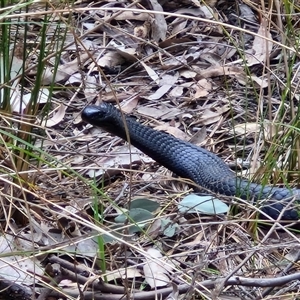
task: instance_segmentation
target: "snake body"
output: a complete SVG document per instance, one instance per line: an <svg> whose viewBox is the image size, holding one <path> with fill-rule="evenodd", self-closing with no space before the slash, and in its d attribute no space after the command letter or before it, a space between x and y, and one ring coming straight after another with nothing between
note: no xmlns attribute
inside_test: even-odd
<svg viewBox="0 0 300 300"><path fill-rule="evenodd" d="M190 179L201 187L222 195L231 196L236 196L246 200L256 200L268 199L260 209L272 218L277 220L280 215L281 220L299 220L299 215L298 210L290 204L292 197L297 203L300 198L300 189L291 189L284 187L263 186L238 177L225 163L221 158L205 149L174 137L164 132L155 130L150 127L142 125L132 117L123 115L119 110L112 105L107 103L102 103L98 106L92 105L85 108L82 113L82 119L87 122L123 139L128 140L124 123L125 120L130 139L130 143L156 161L181 177Z"/></svg>

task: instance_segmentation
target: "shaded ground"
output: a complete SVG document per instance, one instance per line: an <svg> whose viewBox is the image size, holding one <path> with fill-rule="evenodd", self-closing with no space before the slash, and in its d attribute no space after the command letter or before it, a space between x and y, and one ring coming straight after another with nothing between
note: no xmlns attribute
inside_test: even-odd
<svg viewBox="0 0 300 300"><path fill-rule="evenodd" d="M217 154L237 172L247 178L264 184L297 186L298 175L298 51L296 42L298 23L297 17L281 18L288 6L263 8L262 4L225 2L211 3L207 6L190 1L158 3L154 1L135 3L103 2L98 3L75 3L71 12L64 7L54 7L46 32L48 47L41 91L45 95L54 86L50 103L41 99L37 114L33 152L43 157L37 163L32 155L25 180L14 180L12 173L23 174L17 166L10 165L9 147L3 147L3 166L8 170L2 184L3 224L1 277L18 286L9 286L4 297L28 299L35 294L37 299L77 298L88 299L155 298L176 299L184 295L188 299L270 299L297 299L298 292L299 234L273 221L269 227L262 226L258 219L259 206L237 199L218 197L229 206L228 214L179 213L178 203L191 192L192 188L137 150L131 149L121 140L82 122L80 112L89 104L105 101L120 105L124 112L134 114L142 123L189 141ZM40 31L39 22L45 7L31 6L32 12L41 14L32 17L28 27L32 36ZM34 54L40 47L28 47L28 68L35 67ZM26 83L29 91L36 77L34 69L27 72ZM23 118L20 98L13 110L16 121ZM56 70L53 58L58 52L60 58ZM127 208L133 222L123 216ZM60 54L56 45L67 46ZM297 6L291 6L293 14L298 12ZM14 132L12 128L2 126L5 131ZM65 36L62 24L69 28ZM43 120L47 108L48 121ZM165 13L152 14L153 10Z"/></svg>

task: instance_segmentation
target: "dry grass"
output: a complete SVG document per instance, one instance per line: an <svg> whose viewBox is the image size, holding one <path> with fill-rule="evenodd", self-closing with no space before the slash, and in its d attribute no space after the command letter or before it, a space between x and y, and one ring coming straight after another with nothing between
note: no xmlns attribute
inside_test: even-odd
<svg viewBox="0 0 300 300"><path fill-rule="evenodd" d="M299 233L288 224L271 221L269 226L261 226L257 206L238 199L220 198L232 207L228 215L209 216L197 214L181 215L178 211L178 202L192 190L182 179L175 178L167 171L136 150L129 152L123 141L82 122L79 114L88 104L106 101L121 105L125 112L134 114L143 123L191 141L219 155L241 175L262 184L297 186L299 175L298 72L299 64L297 4L274 2L274 6L253 2L196 4L191 1L177 2L168 1L161 6L154 2L103 2L98 3L26 3L3 7L0 20L10 22L10 44L14 44L12 56L21 60L22 72L8 79L2 77L1 168L2 241L0 273L4 297L48 299L62 297L66 299L120 299L124 297L138 299L173 298L200 299L299 299ZM153 215L151 225L131 235L130 223L116 226L115 218L137 198L145 198L159 203L160 207ZM151 262L155 261L170 266L163 271L155 264L152 271L159 289L151 289L145 267ZM32 100L20 109L22 96L32 94ZM13 105L11 90L21 89ZM166 234L165 229L176 224L174 235ZM162 223L167 217L171 223L164 228ZM42 100L39 91L44 92L46 100ZM149 254L155 248L161 254ZM27 289L35 282L34 290ZM153 9L162 13L151 14Z"/></svg>

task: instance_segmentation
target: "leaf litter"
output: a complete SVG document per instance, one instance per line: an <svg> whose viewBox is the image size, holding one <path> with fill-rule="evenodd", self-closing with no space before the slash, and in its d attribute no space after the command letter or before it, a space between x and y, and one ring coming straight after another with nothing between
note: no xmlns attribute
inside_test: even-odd
<svg viewBox="0 0 300 300"><path fill-rule="evenodd" d="M237 286L232 270L238 269L239 280L254 279L265 280L265 274L272 278L283 277L289 270L277 267L288 258L297 261L298 255L288 256L290 249L297 253L298 235L287 230L280 234L273 230L272 235L262 229L253 232L251 220L256 220L255 207L224 197L212 205L219 211L210 211L213 206L197 209L197 199L188 204L193 213L180 212L180 202L191 195L190 187L132 147L125 146L119 139L83 124L80 119L80 112L87 104L101 101L120 102L125 111L132 113L143 123L186 140L198 134L197 142L220 156L227 162L252 151L264 128L259 126L249 128L251 124L257 124L257 111L267 107L263 93L258 100L256 94L269 86L270 81L281 86L279 76L269 76L258 67L267 62L274 50L273 23L264 17L256 19L253 15L261 16L259 11L245 3L239 5L242 11L231 14L232 7L211 2L210 7L188 0L181 3L149 1L145 8L154 11L179 14L183 16L143 12L143 6L124 1L123 5L131 7L132 11L117 11L113 4L109 12L103 3L86 7L80 17L68 9L64 12L76 20L78 35L68 34L58 69L54 73L53 60L48 59L44 69L43 85L57 84L48 104L49 96L40 99L39 111L50 105L48 120L38 124L46 133L36 140L35 149L42 149L52 157L51 164L42 163L31 171L35 179L34 188L29 192L33 199L26 207L12 201L7 203L25 216L25 221L17 215L14 220L24 231L29 223L40 230L34 230L28 226L26 235L17 232L17 238L3 237L1 253L14 261L2 260L6 268L1 277L31 288L33 276L36 284L60 279L44 266L58 264L69 281L62 281L69 289L66 295L78 297L84 286L89 293L89 279L93 279L93 289L122 298L124 294L123 286L129 278L140 291L145 284L140 279L144 279L150 291L141 291L145 297L166 297L170 294L187 293L192 288L197 287L196 294L208 300L216 296L211 292L215 287L222 298L226 297L225 288L245 299L245 291L258 297L265 291L260 286ZM221 23L210 23L209 19L224 22L228 19L240 21L250 11L252 27L245 23L248 33L240 31L238 26L230 32L237 44L228 38ZM20 83L16 78L11 94L12 112L22 115L31 97L30 91L21 100ZM145 213L145 202L132 208L135 214L123 215L121 227L116 225L116 219L120 214L120 208L130 212L133 195L160 204L160 209ZM110 238L105 245L106 269L100 271L99 241L104 235L99 228L103 228ZM23 246L22 252L42 251L44 255L10 255L7 249L16 254L21 249L13 246L23 237L31 241ZM58 15L53 15L47 35L52 37L58 21ZM26 74L34 81L37 63L32 59L25 64L34 68ZM226 215L228 205L237 203L240 210L233 215ZM12 68L18 70L10 76L17 78L23 66L16 58ZM276 116L280 101L269 106L271 116ZM91 189L91 181L100 187L101 193ZM6 232L12 231L11 223L7 217ZM218 287L214 281L218 278L225 281ZM140 227L140 218L148 222ZM74 9L81 8L80 4L76 2ZM286 132L287 128L281 128L280 134ZM291 294L297 289L289 286ZM128 262L134 266L123 268ZM102 286L102 280L110 281ZM258 34L253 38L251 31ZM41 89L44 95L48 89Z"/></svg>

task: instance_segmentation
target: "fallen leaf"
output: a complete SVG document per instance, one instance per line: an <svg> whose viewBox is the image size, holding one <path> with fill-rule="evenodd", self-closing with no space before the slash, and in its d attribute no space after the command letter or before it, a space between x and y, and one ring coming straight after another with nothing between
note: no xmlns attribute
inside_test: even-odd
<svg viewBox="0 0 300 300"><path fill-rule="evenodd" d="M202 128L195 133L189 141L190 142L194 144L197 144L198 145L202 143L205 139L207 135L206 126L203 126Z"/></svg>
<svg viewBox="0 0 300 300"><path fill-rule="evenodd" d="M239 73L241 74L234 74L234 76L238 81L240 84L245 86L249 85L249 81L253 87L258 89L261 88L265 88L269 86L269 82L267 78L260 78L252 74L253 75L249 76L248 75L244 73Z"/></svg>
<svg viewBox="0 0 300 300"><path fill-rule="evenodd" d="M120 168L128 168L132 162L132 164L137 164L142 162L140 161L149 162L153 161L153 160L141 153L137 148L131 147L131 153L129 150L129 145L125 145L118 148L114 151L110 152L109 156L103 157L98 160L93 164L89 165L88 177L94 178L102 175L106 173L110 176L120 173Z"/></svg>
<svg viewBox="0 0 300 300"><path fill-rule="evenodd" d="M132 112L136 107L138 103L139 99L139 95L137 94L135 95L134 95L128 100L122 102L122 111L128 114ZM119 100L119 97L118 98Z"/></svg>
<svg viewBox="0 0 300 300"><path fill-rule="evenodd" d="M257 18L250 6L247 5L243 3L238 3L238 7L240 12L239 17L242 19L244 19L254 24L257 23Z"/></svg>
<svg viewBox="0 0 300 300"><path fill-rule="evenodd" d="M201 10L199 2L197 0L198 4L198 8L181 8L175 11L176 14L189 15L191 15L197 17L203 17L204 15L203 16L203 11Z"/></svg>
<svg viewBox="0 0 300 300"><path fill-rule="evenodd" d="M83 163L84 159L84 156L82 155L75 155L71 157L71 159L70 163L74 165L78 165Z"/></svg>
<svg viewBox="0 0 300 300"><path fill-rule="evenodd" d="M75 72L77 73L72 74L66 82L69 85L80 85L82 82L82 74L78 73L80 72Z"/></svg>
<svg viewBox="0 0 300 300"><path fill-rule="evenodd" d="M260 78L254 75L251 75L251 80L255 82L259 87L260 88L267 88L269 86L269 82L268 78L264 77L266 78Z"/></svg>
<svg viewBox="0 0 300 300"><path fill-rule="evenodd" d="M17 86L11 95L11 103L12 111L15 112L22 114L30 102L32 95L31 93L24 94L21 100L21 94L19 88L19 86ZM50 94L48 89L41 89L38 94L37 99L33 101L35 101L39 104L44 104L48 102L49 100L49 94Z"/></svg>
<svg viewBox="0 0 300 300"><path fill-rule="evenodd" d="M78 57L71 61L62 65L58 66L57 70L55 73L53 67L46 67L42 80L42 83L45 85L58 82L67 80L71 75L79 70L79 61L82 65L83 64L90 58L90 54L86 53L83 53Z"/></svg>
<svg viewBox="0 0 300 300"><path fill-rule="evenodd" d="M176 17L172 23L171 23L173 26L172 33L171 31L171 36L176 36L177 34L182 32L182 31L186 26L188 22L188 20L187 19L183 19L178 17L177 18Z"/></svg>
<svg viewBox="0 0 300 300"><path fill-rule="evenodd" d="M156 219L155 221L151 223L151 224L147 230L147 234L150 238L154 239L155 238L159 235L161 234L161 221L160 219Z"/></svg>
<svg viewBox="0 0 300 300"><path fill-rule="evenodd" d="M222 114L230 110L230 106L229 105L225 105L221 107L206 108L202 113L202 115L199 121L203 125L208 125L219 121Z"/></svg>
<svg viewBox="0 0 300 300"><path fill-rule="evenodd" d="M176 86L169 92L169 96L175 98L181 97L183 94L184 88L181 86Z"/></svg>
<svg viewBox="0 0 300 300"><path fill-rule="evenodd" d="M116 48L117 53L121 55L127 62L134 62L138 61L138 58L134 55L136 55L136 49L127 47L128 48Z"/></svg>
<svg viewBox="0 0 300 300"><path fill-rule="evenodd" d="M124 58L115 50L107 50L103 56L97 61L97 65L101 67L106 67L110 68L115 66L120 65L124 62ZM99 68L96 66L91 70L94 70L95 68Z"/></svg>
<svg viewBox="0 0 300 300"><path fill-rule="evenodd" d="M142 275L136 267L129 267L125 269L121 269L112 271L109 271L100 277L104 280L107 280L108 282L113 281L119 279L134 278L138 277L142 277Z"/></svg>
<svg viewBox="0 0 300 300"><path fill-rule="evenodd" d="M120 20L118 21L127 20L125 21L129 20L146 21L151 19L151 16L147 13L140 13L129 11L125 11L118 14L114 17L114 20ZM103 18L103 22L110 19L112 17L110 16Z"/></svg>
<svg viewBox="0 0 300 300"><path fill-rule="evenodd" d="M68 106L66 106L62 104L60 105L59 105L52 117L49 118L45 120L43 120L42 125L43 126L48 127L52 127L56 125L61 122L64 118L67 107Z"/></svg>
<svg viewBox="0 0 300 300"><path fill-rule="evenodd" d="M137 108L137 112L140 114L157 119L158 119L165 113L164 109L162 109L154 107L141 106Z"/></svg>
<svg viewBox="0 0 300 300"><path fill-rule="evenodd" d="M134 29L134 35L140 38L145 39L147 36L148 38L150 28L149 23L150 22L145 22L144 24L140 26L136 26Z"/></svg>
<svg viewBox="0 0 300 300"><path fill-rule="evenodd" d="M147 253L150 257L146 257L146 262L144 266L143 267L146 282L152 287L150 288L155 288L165 286L170 282L170 280L167 274L171 271L171 267L169 265L173 263L169 262L168 260L169 266L163 262L164 259L161 253L157 250L153 248L147 249Z"/></svg>
<svg viewBox="0 0 300 300"><path fill-rule="evenodd" d="M87 102L89 103L97 96L97 92L98 80L96 77L97 76L92 76L88 73L85 77L85 83L83 87L83 91Z"/></svg>
<svg viewBox="0 0 300 300"><path fill-rule="evenodd" d="M147 65L142 61L140 61L140 63L145 69L150 78L157 84L159 84L159 77L155 71L150 67Z"/></svg>
<svg viewBox="0 0 300 300"><path fill-rule="evenodd" d="M192 85L191 88L196 91L195 92L193 96L193 99L196 100L202 97L202 98L207 96L211 90L212 88L212 86L210 82L209 82L205 79L200 79L197 83Z"/></svg>
<svg viewBox="0 0 300 300"><path fill-rule="evenodd" d="M165 124L157 126L154 128L157 130L166 132L182 140L188 141L189 140L189 136L184 133L183 131L178 128L168 125L170 124L165 123Z"/></svg>
<svg viewBox="0 0 300 300"><path fill-rule="evenodd" d="M272 40L272 36L270 32L267 27L267 22L265 18L262 18L262 21L257 34L261 36L255 36L253 43L253 46L251 50L251 54L246 53L245 57L247 62L247 66L252 66L266 61L266 59L270 54L272 50L273 44Z"/></svg>
<svg viewBox="0 0 300 300"><path fill-rule="evenodd" d="M197 74L198 73L189 69L184 69L179 71L180 76L181 76L188 79L190 78L194 78Z"/></svg>
<svg viewBox="0 0 300 300"><path fill-rule="evenodd" d="M201 7L200 7L204 15L204 18L207 19L215 19L215 16L212 9L209 6L205 5L201 5Z"/></svg>
<svg viewBox="0 0 300 300"><path fill-rule="evenodd" d="M165 236L166 236L170 238L174 236L176 232L179 228L179 226L178 224L173 222L174 221L169 218L162 218L161 221L161 230Z"/></svg>
<svg viewBox="0 0 300 300"><path fill-rule="evenodd" d="M282 133L284 129L283 126L281 127L276 126L267 120L263 120L259 123L255 122L248 122L240 124L237 124L235 127L228 132L233 135L236 135L259 134L263 129L264 135L267 139L270 139L276 135Z"/></svg>
<svg viewBox="0 0 300 300"><path fill-rule="evenodd" d="M1 276L10 281L16 283L24 285L24 286L31 285L34 279L33 277L36 276L43 275L44 272L42 267L38 260L32 259L25 254L34 251L32 242L33 234L28 238L27 236L27 240L22 237L18 238L8 234L3 234L0 238L0 254L1 252L0 268ZM34 272L32 276L28 271ZM22 252L25 255L21 255Z"/></svg>
<svg viewBox="0 0 300 300"><path fill-rule="evenodd" d="M233 66L234 67L227 67L219 66L217 67L211 67L206 70L202 70L198 73L201 73L196 76L197 79L208 78L216 77L220 76L229 75L233 75L243 73L243 69L242 68Z"/></svg>
<svg viewBox="0 0 300 300"><path fill-rule="evenodd" d="M160 40L164 41L166 38L167 28L167 24L164 15L160 14L156 14L155 11L158 11L163 12L163 8L162 7L158 2L157 0L149 0L150 3L152 7L154 14L154 22L152 22L152 37L154 41L159 42Z"/></svg>
<svg viewBox="0 0 300 300"><path fill-rule="evenodd" d="M161 87L157 90L151 95L146 97L143 97L149 100L157 100L159 99L167 93L172 87L174 83L176 83L179 77L179 73L177 72L173 75L171 75L167 74L163 76L160 82Z"/></svg>
<svg viewBox="0 0 300 300"><path fill-rule="evenodd" d="M132 200L130 204L130 209L137 208L142 208L149 211L150 212L155 212L160 206L160 204L158 202L150 200L146 198L137 198L133 200Z"/></svg>
<svg viewBox="0 0 300 300"><path fill-rule="evenodd" d="M226 204L219 199L212 196L201 196L194 194L190 194L182 199L182 201L178 204L178 208L179 212L184 214L201 213L210 215L223 214L228 212L229 208Z"/></svg>
<svg viewBox="0 0 300 300"><path fill-rule="evenodd" d="M160 119L164 120L168 119L172 119L182 113L183 112L179 109L175 107L171 108L163 106L159 106L158 108L154 107L140 106L137 108L137 112L145 116L151 117L156 119Z"/></svg>
<svg viewBox="0 0 300 300"><path fill-rule="evenodd" d="M201 59L206 61L212 65L213 66L220 66L220 62L222 61L222 58L218 55L214 53L210 52L204 52L206 53L202 53L200 56Z"/></svg>
<svg viewBox="0 0 300 300"><path fill-rule="evenodd" d="M187 44L192 42L193 41L189 38L185 37L181 38L170 38L163 41L159 43L159 47L162 48L167 48L168 52L170 52L170 48L172 50L177 49L181 46L183 46L180 48L186 48L186 46ZM179 56L181 57L176 57L176 59L180 59L181 60L183 56ZM188 57L190 56L189 54ZM165 66L165 61L164 64ZM177 47L178 45L179 47Z"/></svg>

